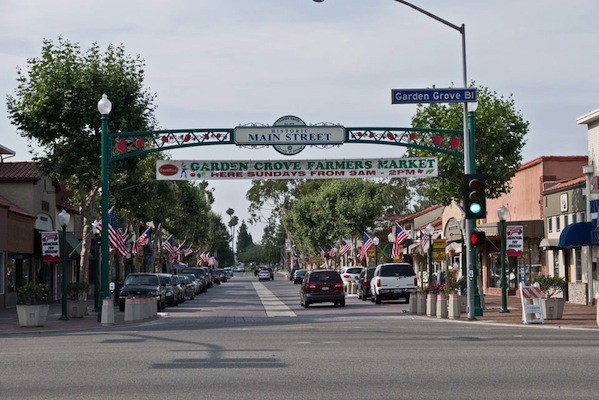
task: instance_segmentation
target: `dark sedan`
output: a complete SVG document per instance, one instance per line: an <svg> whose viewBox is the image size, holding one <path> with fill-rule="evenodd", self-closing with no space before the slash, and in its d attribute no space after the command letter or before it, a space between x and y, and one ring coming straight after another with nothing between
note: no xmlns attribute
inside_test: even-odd
<svg viewBox="0 0 599 400"><path fill-rule="evenodd" d="M307 272L307 270L303 269L298 269L300 270L295 270L295 271L292 278L294 284L301 284Z"/></svg>
<svg viewBox="0 0 599 400"><path fill-rule="evenodd" d="M120 291L118 303L120 312L125 310L125 303L127 298L144 297L152 297L156 299L158 311L164 309L166 301L166 287L160 283L159 275L155 273L133 273L128 275L124 282L124 284Z"/></svg>

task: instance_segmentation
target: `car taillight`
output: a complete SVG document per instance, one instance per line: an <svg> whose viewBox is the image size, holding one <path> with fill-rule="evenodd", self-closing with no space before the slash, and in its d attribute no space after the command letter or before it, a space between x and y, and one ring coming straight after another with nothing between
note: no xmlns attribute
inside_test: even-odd
<svg viewBox="0 0 599 400"><path fill-rule="evenodd" d="M350 275L346 274L342 275L342 277L346 279L347 279L351 277Z"/></svg>
<svg viewBox="0 0 599 400"><path fill-rule="evenodd" d="M316 286L314 284L310 284L309 286L308 284L308 289L316 289Z"/></svg>
<svg viewBox="0 0 599 400"><path fill-rule="evenodd" d="M376 287L381 287L381 280L382 279L378 278L376 280Z"/></svg>
<svg viewBox="0 0 599 400"><path fill-rule="evenodd" d="M363 287L367 287L368 286L368 282L367 278L364 278L362 283Z"/></svg>
<svg viewBox="0 0 599 400"><path fill-rule="evenodd" d="M336 282L335 284L335 288L343 288L343 282Z"/></svg>

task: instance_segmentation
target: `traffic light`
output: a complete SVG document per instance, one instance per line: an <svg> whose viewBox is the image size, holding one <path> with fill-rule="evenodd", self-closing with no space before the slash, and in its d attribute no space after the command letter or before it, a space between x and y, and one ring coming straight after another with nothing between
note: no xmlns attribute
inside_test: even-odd
<svg viewBox="0 0 599 400"><path fill-rule="evenodd" d="M475 247L484 245L486 236L485 232L483 231L482 231L475 230L471 232L470 237L470 244Z"/></svg>
<svg viewBox="0 0 599 400"><path fill-rule="evenodd" d="M465 219L481 219L486 217L485 178L483 174L465 174L464 177L463 190L465 210Z"/></svg>

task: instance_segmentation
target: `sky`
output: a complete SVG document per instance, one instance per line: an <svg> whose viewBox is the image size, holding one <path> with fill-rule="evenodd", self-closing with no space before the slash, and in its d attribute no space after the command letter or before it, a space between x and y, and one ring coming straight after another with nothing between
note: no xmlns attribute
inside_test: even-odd
<svg viewBox="0 0 599 400"><path fill-rule="evenodd" d="M185 0L173 1L1 0L0 13L0 144L16 152L8 161L31 160L27 144L7 118L6 96L14 94L18 68L27 69L27 59L40 56L43 38L55 41L60 36L86 49L96 41L104 50L108 44L124 45L128 55L140 55L146 62L145 86L156 95L156 116L160 129L199 128L230 128L251 123L271 124L284 115L298 116L309 125L326 122L351 127L409 127L416 105L391 105L391 88L463 87L462 38L459 31L394 0L329 0L319 3L309 0ZM468 81L490 88L500 96L513 96L515 107L530 124L523 153L523 161L549 155L587 155L587 127L575 124L577 118L599 108L598 52L599 34L599 2L595 0L513 0L491 1L467 0L410 0L414 4L458 26L465 24ZM402 157L403 147L348 144L329 149L307 148L296 156L283 156L270 147L259 149L215 146L181 149L169 153L174 160L240 160L373 158ZM246 193L252 181L209 181L216 198L213 208L227 222L226 210L232 207L240 220L248 220ZM248 227L256 242L262 235L263 224Z"/></svg>

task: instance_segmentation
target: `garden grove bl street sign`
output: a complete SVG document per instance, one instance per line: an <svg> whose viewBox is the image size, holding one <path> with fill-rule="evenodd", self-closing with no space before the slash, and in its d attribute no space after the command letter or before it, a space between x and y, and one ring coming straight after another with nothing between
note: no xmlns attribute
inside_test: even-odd
<svg viewBox="0 0 599 400"><path fill-rule="evenodd" d="M392 89L392 104L407 104L430 103L473 102L477 101L477 88L448 88L436 89L432 89Z"/></svg>

